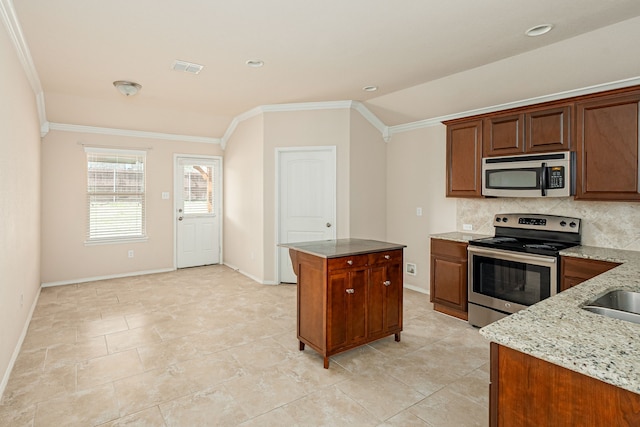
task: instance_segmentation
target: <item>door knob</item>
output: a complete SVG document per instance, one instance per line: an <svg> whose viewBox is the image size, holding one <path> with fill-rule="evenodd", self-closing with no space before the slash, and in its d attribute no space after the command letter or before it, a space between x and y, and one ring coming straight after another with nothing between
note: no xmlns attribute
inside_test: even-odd
<svg viewBox="0 0 640 427"><path fill-rule="evenodd" d="M326 225L327 228L329 228L333 225L329 222L327 222Z"/></svg>
<svg viewBox="0 0 640 427"><path fill-rule="evenodd" d="M181 216L177 218L179 219L177 220L182 221L183 219L183 217Z"/></svg>

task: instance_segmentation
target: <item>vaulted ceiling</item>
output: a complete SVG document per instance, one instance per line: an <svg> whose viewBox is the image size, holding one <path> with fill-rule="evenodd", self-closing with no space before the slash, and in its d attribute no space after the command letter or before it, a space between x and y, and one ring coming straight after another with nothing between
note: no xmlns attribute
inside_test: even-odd
<svg viewBox="0 0 640 427"><path fill-rule="evenodd" d="M42 86L49 120L54 122L153 131L171 129L163 126L163 122L182 121L181 133L221 138L233 117L260 105L347 100L363 101L387 125L396 125L425 118L418 104L412 109L410 98L398 95L425 83L564 40L640 15L640 0L394 0L54 0L13 0L13 4ZM142 90L134 97L125 98L111 85L114 80L131 80L142 84ZM171 70L176 59L205 65L198 75ZM552 23L555 29L541 37L527 37L524 30L542 23ZM248 59L265 61L260 69L246 66ZM363 91L364 86L377 86L377 92Z"/></svg>

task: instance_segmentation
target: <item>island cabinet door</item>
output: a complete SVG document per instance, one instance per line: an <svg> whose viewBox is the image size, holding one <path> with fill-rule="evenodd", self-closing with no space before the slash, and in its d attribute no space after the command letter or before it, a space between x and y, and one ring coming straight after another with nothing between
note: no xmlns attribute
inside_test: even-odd
<svg viewBox="0 0 640 427"><path fill-rule="evenodd" d="M385 336L392 332L394 333L401 329L402 315L402 263L396 263L383 266L372 267L371 271L368 296L369 296L368 311L368 332L370 337L375 337L376 335Z"/></svg>
<svg viewBox="0 0 640 427"><path fill-rule="evenodd" d="M366 339L366 302L367 268L350 270L335 271L329 276L328 291L328 350L330 351L355 344Z"/></svg>

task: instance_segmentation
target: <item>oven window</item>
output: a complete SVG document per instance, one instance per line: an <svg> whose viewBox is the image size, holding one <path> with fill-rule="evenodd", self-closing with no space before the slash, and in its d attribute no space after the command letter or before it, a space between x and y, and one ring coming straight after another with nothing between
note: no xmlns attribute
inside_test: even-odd
<svg viewBox="0 0 640 427"><path fill-rule="evenodd" d="M506 301L528 306L536 303L550 296L551 282L551 271L549 267L485 257L475 255L473 259L473 292Z"/></svg>
<svg viewBox="0 0 640 427"><path fill-rule="evenodd" d="M486 184L487 188L496 189L539 189L539 178L540 168L523 168L521 169L487 170L486 173Z"/></svg>

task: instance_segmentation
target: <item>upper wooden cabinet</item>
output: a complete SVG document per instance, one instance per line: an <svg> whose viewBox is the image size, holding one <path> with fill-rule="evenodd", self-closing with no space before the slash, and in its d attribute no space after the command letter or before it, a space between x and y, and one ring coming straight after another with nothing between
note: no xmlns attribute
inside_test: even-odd
<svg viewBox="0 0 640 427"><path fill-rule="evenodd" d="M640 200L638 177L639 169L638 159L640 90L628 93L602 97L576 102L577 170L576 199L591 200Z"/></svg>
<svg viewBox="0 0 640 427"><path fill-rule="evenodd" d="M530 108L517 114L508 114L488 117L484 119L484 143L483 152L485 157L512 155L541 152L560 151L566 151L570 149L570 121L572 104L565 104L552 107L536 108Z"/></svg>
<svg viewBox="0 0 640 427"><path fill-rule="evenodd" d="M570 141L571 133L571 114L573 103L552 108L547 108L530 111L525 114L525 125L526 133L525 137L526 145L526 152L568 151L571 147Z"/></svg>
<svg viewBox="0 0 640 427"><path fill-rule="evenodd" d="M524 114L512 114L510 115L505 115L485 118L483 123L484 127L484 143L483 152L485 157L523 154L525 150L524 137L525 133L524 128L525 121Z"/></svg>
<svg viewBox="0 0 640 427"><path fill-rule="evenodd" d="M458 123L447 126L446 156L447 168L447 180L446 197L481 197L481 170L482 148L482 120L470 120L472 121Z"/></svg>

